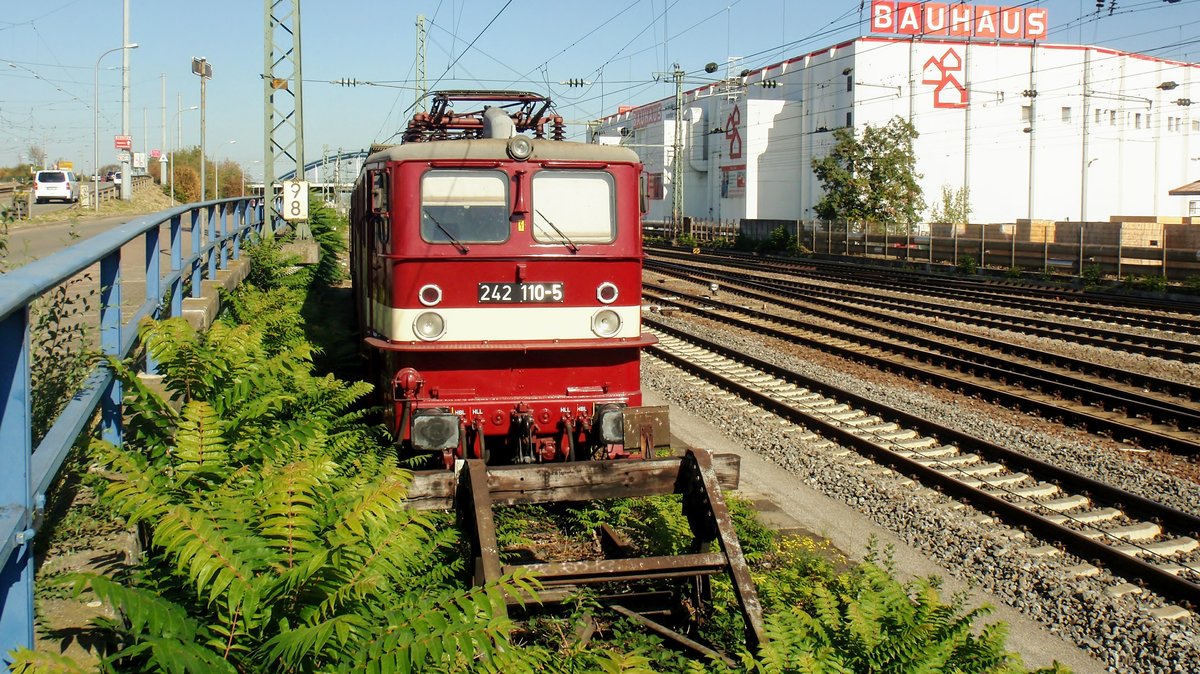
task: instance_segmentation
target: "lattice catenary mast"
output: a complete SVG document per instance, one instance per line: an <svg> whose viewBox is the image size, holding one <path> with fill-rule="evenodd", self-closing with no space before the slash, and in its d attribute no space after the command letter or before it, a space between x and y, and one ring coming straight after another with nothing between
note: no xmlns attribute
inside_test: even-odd
<svg viewBox="0 0 1200 674"><path fill-rule="evenodd" d="M296 180L304 180L304 142L303 133L300 0L264 0L264 157L264 194L268 204L273 203L275 178L278 173L284 173L294 164ZM302 239L310 238L311 234L306 223L297 223L297 236ZM276 172L281 161L287 168Z"/></svg>

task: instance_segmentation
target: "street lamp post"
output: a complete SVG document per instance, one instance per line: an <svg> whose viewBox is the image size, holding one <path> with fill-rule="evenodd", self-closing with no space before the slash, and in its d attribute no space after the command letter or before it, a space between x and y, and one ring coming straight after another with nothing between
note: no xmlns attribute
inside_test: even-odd
<svg viewBox="0 0 1200 674"><path fill-rule="evenodd" d="M214 189L214 199L220 199L219 166L219 159L214 156L214 165L215 169L214 174L214 180L215 184ZM235 144L237 140L229 140L226 144Z"/></svg>
<svg viewBox="0 0 1200 674"><path fill-rule="evenodd" d="M99 83L98 71L100 63L105 55L118 51L138 48L138 43L130 43L122 46L105 51L98 57L94 70L94 103L93 107L94 131L93 196L93 210L98 210L99 158L99 142L98 121L99 99L98 91ZM129 178L123 175L124 180Z"/></svg>
<svg viewBox="0 0 1200 674"><path fill-rule="evenodd" d="M204 57L197 58L193 56L192 63L192 72L200 77L200 107L201 111L200 136L200 151L201 163L200 167L201 201L205 201L207 192L206 187L206 138L206 81L212 77L212 66Z"/></svg>
<svg viewBox="0 0 1200 674"><path fill-rule="evenodd" d="M170 161L169 163L171 176L170 179L170 195L173 204L175 199L174 186L174 171L173 154L174 150L180 143L179 137L182 133L177 126L177 134L176 143L172 145L170 153ZM195 110L199 108L196 104L187 108L179 108L173 117L173 125L179 125L181 113L186 111Z"/></svg>

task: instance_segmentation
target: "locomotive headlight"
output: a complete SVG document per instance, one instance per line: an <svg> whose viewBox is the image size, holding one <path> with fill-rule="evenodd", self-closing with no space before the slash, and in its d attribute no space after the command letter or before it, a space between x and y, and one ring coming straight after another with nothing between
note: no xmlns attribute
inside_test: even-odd
<svg viewBox="0 0 1200 674"><path fill-rule="evenodd" d="M427 284L419 289L418 294L418 299L423 305L432 307L440 303L442 299L442 292L439 286L432 284Z"/></svg>
<svg viewBox="0 0 1200 674"><path fill-rule="evenodd" d="M616 300L619 293L616 285L607 281L600 284L597 288L596 294L598 301L604 304L610 304Z"/></svg>
<svg viewBox="0 0 1200 674"><path fill-rule="evenodd" d="M610 309L604 309L594 314L591 321L591 329L598 337L611 337L617 334L621 327L621 320L619 315L614 311Z"/></svg>
<svg viewBox="0 0 1200 674"><path fill-rule="evenodd" d="M436 340L443 336L445 329L445 322L442 316L435 312L425 312L418 315L415 320L413 326L414 332L418 338L427 341L431 341Z"/></svg>
<svg viewBox="0 0 1200 674"><path fill-rule="evenodd" d="M527 159L531 154L533 149L531 141L525 136L518 135L513 137L507 142L506 149L508 155L515 160L522 161Z"/></svg>
<svg viewBox="0 0 1200 674"><path fill-rule="evenodd" d="M458 416L452 412L441 410L419 410L414 413L411 428L411 435L413 447L421 451L436 451L456 447L460 444L460 434L461 424Z"/></svg>

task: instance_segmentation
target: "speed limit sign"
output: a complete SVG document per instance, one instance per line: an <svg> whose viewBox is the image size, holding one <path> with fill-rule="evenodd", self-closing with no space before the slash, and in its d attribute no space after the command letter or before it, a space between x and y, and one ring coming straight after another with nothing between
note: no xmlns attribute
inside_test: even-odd
<svg viewBox="0 0 1200 674"><path fill-rule="evenodd" d="M308 221L308 196L309 186L307 181L282 181L283 197L282 205L284 221Z"/></svg>

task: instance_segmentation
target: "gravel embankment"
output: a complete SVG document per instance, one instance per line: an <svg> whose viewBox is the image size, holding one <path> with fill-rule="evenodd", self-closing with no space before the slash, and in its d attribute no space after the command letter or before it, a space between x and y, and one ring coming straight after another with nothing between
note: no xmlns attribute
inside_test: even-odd
<svg viewBox="0 0 1200 674"><path fill-rule="evenodd" d="M1088 651L1114 671L1155 673L1200 671L1200 621L1194 616L1177 621L1157 620L1146 614L1146 609L1164 602L1148 594L1115 596L1106 590L1125 582L1105 572L1091 578L1075 578L1066 569L1086 561L1063 554L1037 558L1026 551L1039 545L1007 526L979 523L980 512L962 507L936 492L907 486L875 465L855 465L856 456L837 457L822 440L806 441L788 438L775 430L777 426L762 423L760 409L730 406L726 400L686 382L678 371L648 358L643 367L644 385L658 391L673 404L710 421L728 435L765 456L822 493L843 502L927 554L964 581L989 592ZM1191 512L1198 512L1200 485L1163 474L1117 454L1110 441L1073 431L1047 432L1047 423L1031 423L1027 416L988 411L988 405L969 403L929 387L899 386L887 376L816 357L797 357L755 338L721 329L716 339L744 353L783 365L806 375L942 423ZM711 338L717 330L710 324L699 327L678 316L664 321Z"/></svg>

